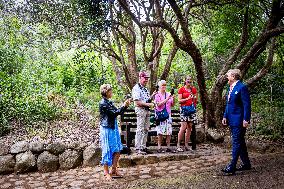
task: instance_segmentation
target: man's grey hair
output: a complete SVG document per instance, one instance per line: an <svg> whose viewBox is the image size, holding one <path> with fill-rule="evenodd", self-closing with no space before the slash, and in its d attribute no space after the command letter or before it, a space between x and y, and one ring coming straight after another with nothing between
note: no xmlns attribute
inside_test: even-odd
<svg viewBox="0 0 284 189"><path fill-rule="evenodd" d="M159 88L160 87L164 84L166 84L166 81L164 80L160 80L158 83Z"/></svg>
<svg viewBox="0 0 284 189"><path fill-rule="evenodd" d="M103 97L106 97L108 91L112 90L112 88L110 84L104 84L100 86L100 92Z"/></svg>
<svg viewBox="0 0 284 189"><path fill-rule="evenodd" d="M238 69L230 69L229 71L228 69L227 75L230 74L237 80L240 80L241 76L241 71Z"/></svg>

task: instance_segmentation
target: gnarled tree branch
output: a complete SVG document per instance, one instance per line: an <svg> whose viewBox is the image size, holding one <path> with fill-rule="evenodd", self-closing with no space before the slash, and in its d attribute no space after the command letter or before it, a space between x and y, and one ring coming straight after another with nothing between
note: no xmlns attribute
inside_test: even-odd
<svg viewBox="0 0 284 189"><path fill-rule="evenodd" d="M163 80L166 80L168 77L170 70L172 62L177 52L178 48L174 42L171 50L169 54L165 65L164 70L160 78Z"/></svg>
<svg viewBox="0 0 284 189"><path fill-rule="evenodd" d="M273 63L273 58L275 50L276 44L276 40L277 39L273 38L271 44L267 58L266 63L258 73L251 78L246 81L246 85L247 84L249 88L253 88L254 87L256 82L258 81L266 75L270 68Z"/></svg>
<svg viewBox="0 0 284 189"><path fill-rule="evenodd" d="M135 14L133 14L131 10L130 10L127 2L125 1L127 0L118 0L120 4L122 7L132 19L140 28L141 26L140 21L136 18Z"/></svg>

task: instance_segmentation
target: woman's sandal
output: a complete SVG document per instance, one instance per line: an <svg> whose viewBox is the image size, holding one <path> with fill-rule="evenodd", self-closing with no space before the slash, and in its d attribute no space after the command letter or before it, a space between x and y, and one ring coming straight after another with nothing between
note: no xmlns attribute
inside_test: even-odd
<svg viewBox="0 0 284 189"><path fill-rule="evenodd" d="M183 152L185 151L181 148L179 147L175 150L178 152Z"/></svg>
<svg viewBox="0 0 284 189"><path fill-rule="evenodd" d="M172 153L176 153L176 151L172 149L168 148L167 147L166 152Z"/></svg>
<svg viewBox="0 0 284 189"><path fill-rule="evenodd" d="M172 151L169 147L168 149L167 147L166 152L172 152Z"/></svg>
<svg viewBox="0 0 284 189"><path fill-rule="evenodd" d="M165 151L161 148L156 151L159 153L165 153Z"/></svg>
<svg viewBox="0 0 284 189"><path fill-rule="evenodd" d="M112 180L112 175L110 174L104 174L104 177L106 181L112 181L113 179Z"/></svg>

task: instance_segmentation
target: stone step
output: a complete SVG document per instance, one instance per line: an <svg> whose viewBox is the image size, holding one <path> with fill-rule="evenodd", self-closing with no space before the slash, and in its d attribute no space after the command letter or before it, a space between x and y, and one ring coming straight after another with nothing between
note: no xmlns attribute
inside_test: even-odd
<svg viewBox="0 0 284 189"><path fill-rule="evenodd" d="M136 154L132 155L121 155L121 156L119 160L119 167L123 168L128 167L139 165L152 164L153 164L165 161L175 161L191 159L197 158L201 156L201 155L193 151L189 152L179 153L167 153L159 154L139 155Z"/></svg>

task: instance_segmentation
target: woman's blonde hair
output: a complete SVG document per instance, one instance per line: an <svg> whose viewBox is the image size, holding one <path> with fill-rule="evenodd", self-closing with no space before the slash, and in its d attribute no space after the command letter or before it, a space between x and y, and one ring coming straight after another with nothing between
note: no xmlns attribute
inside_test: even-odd
<svg viewBox="0 0 284 189"><path fill-rule="evenodd" d="M106 97L108 91L112 90L112 88L110 84L104 84L100 86L100 92L103 97Z"/></svg>

